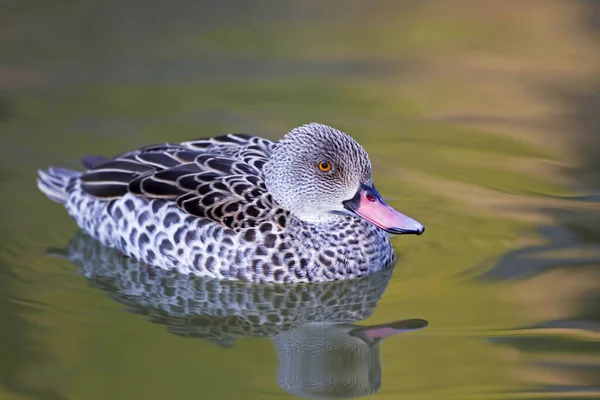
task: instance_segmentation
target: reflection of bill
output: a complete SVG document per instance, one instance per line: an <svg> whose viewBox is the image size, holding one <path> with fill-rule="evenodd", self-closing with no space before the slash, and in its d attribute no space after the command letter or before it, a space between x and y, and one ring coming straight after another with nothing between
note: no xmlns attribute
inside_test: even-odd
<svg viewBox="0 0 600 400"><path fill-rule="evenodd" d="M307 285L259 285L248 283L208 279L150 267L123 255L115 249L104 247L80 231L73 239L66 250L53 252L70 260L93 285L107 292L111 298L128 306L127 311L148 316L151 321L165 325L169 332L183 336L207 339L223 347L231 347L238 337L270 337L274 342L279 359L278 382L283 389L293 394L312 397L332 396L339 397L362 396L378 392L381 382L381 370L378 345L385 338L399 333L426 327L428 322L419 318L372 326L361 326L353 324L371 316L392 275L391 268L360 279Z"/></svg>
<svg viewBox="0 0 600 400"><path fill-rule="evenodd" d="M336 324L307 324L279 334L273 337L279 358L278 383L285 390L300 397L335 397L339 398L364 396L376 393L381 385L381 367L379 345L383 339L396 334L426 327L427 321L420 319L411 319L375 326L360 326L348 323Z"/></svg>

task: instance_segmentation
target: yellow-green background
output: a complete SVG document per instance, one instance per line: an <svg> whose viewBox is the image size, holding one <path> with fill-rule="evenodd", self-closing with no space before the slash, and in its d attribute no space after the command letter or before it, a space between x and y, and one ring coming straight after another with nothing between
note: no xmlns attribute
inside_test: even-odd
<svg viewBox="0 0 600 400"><path fill-rule="evenodd" d="M65 211L36 191L35 172L49 164L73 167L81 155L92 153L111 155L148 143L186 140L230 132L246 132L276 139L296 125L314 121L330 124L353 135L371 155L377 187L393 206L427 225L423 237L397 237L393 242L401 258L392 280L369 323L381 323L404 318L427 318L428 329L391 338L382 344L383 382L378 399L600 398L599 320L600 208L597 203L600 186L600 1L358 1L123 1L27 0L6 3L0 16L0 298L0 399L267 399L292 397L277 386L275 349L269 339L243 340L227 351L205 341L179 338L129 312L86 282L67 261L45 256L47 246L64 247L77 229Z"/></svg>

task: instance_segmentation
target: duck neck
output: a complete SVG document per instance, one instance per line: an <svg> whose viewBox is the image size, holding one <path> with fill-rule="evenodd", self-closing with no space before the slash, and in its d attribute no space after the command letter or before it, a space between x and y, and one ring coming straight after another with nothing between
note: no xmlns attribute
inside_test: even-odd
<svg viewBox="0 0 600 400"><path fill-rule="evenodd" d="M339 227L345 227L353 218L348 215L331 213L327 214L303 216L298 216L297 214L291 213L291 225L292 225L301 230L316 230L329 232Z"/></svg>
<svg viewBox="0 0 600 400"><path fill-rule="evenodd" d="M291 213L295 218L304 222L311 225L330 225L340 223L349 217L343 214L331 213L304 213L300 214L292 212Z"/></svg>

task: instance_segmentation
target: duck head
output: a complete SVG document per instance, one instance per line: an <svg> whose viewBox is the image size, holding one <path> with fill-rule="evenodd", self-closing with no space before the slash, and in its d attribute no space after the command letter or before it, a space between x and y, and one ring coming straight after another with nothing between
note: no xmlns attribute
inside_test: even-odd
<svg viewBox="0 0 600 400"><path fill-rule="evenodd" d="M371 163L365 150L347 134L326 125L311 123L294 129L281 138L275 146L269 160L264 166L266 186L275 200L283 207L300 219L310 223L319 223L332 221L344 214L351 214L364 219L392 234L423 234L424 226L389 206L375 188L372 180Z"/></svg>

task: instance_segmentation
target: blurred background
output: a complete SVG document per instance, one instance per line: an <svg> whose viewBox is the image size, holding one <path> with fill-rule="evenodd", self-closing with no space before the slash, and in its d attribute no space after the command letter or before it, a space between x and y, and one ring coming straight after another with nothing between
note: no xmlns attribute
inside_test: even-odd
<svg viewBox="0 0 600 400"><path fill-rule="evenodd" d="M82 154L112 155L149 143L186 140L232 132L256 134L275 140L297 125L313 121L329 124L352 135L370 152L377 187L393 206L427 226L424 236L393 239L399 259L389 285L367 323L374 324L405 318L423 318L431 324L426 329L387 339L381 346L381 384L373 399L600 398L600 1L476 0L414 1L386 0L245 0L207 1L23 0L3 3L0 18L0 239L0 399L295 398L276 383L278 358L269 339L243 339L226 349L207 341L181 338L131 312L83 278L69 261L47 256L47 247L65 247L78 229L63 209L45 198L35 187L36 170L52 165L74 168Z"/></svg>

